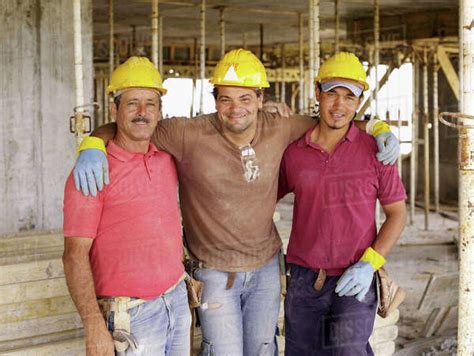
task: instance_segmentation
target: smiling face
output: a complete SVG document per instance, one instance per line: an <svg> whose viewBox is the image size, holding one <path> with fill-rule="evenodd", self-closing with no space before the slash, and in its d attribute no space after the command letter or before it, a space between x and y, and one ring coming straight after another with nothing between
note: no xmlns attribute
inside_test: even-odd
<svg viewBox="0 0 474 356"><path fill-rule="evenodd" d="M232 134L241 134L256 127L257 117L258 110L262 108L262 104L263 100L262 95L257 95L255 89L243 87L223 86L218 86L218 91L216 99L216 108L219 118L222 122L225 130Z"/></svg>
<svg viewBox="0 0 474 356"><path fill-rule="evenodd" d="M115 119L117 124L117 135L128 141L149 141L156 127L157 123L160 119L160 103L158 91L152 89L138 88L126 89L121 95L120 102L117 109L116 103L112 104L111 111L112 115Z"/></svg>
<svg viewBox="0 0 474 356"><path fill-rule="evenodd" d="M357 110L362 102L362 97L358 97L355 95L348 89L344 87L336 87L326 92L321 91L316 84L316 97L319 103L320 117L321 124L331 129L347 129L351 121L355 116Z"/></svg>

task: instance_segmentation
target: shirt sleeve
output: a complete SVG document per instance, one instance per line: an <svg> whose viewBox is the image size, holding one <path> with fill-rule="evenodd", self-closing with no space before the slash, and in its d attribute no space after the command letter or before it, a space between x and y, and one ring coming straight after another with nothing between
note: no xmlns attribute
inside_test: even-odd
<svg viewBox="0 0 474 356"><path fill-rule="evenodd" d="M290 137L289 144L299 138L309 130L309 129L314 128L318 121L308 116L298 115L294 114L288 120L290 127Z"/></svg>
<svg viewBox="0 0 474 356"><path fill-rule="evenodd" d="M82 192L76 190L72 173L71 173L66 182L64 194L64 205L63 210L64 214L63 233L65 237L85 237L94 238L96 237L102 213L103 203L103 192L99 192L96 197L90 196L84 196Z"/></svg>
<svg viewBox="0 0 474 356"><path fill-rule="evenodd" d="M381 205L387 205L396 202L404 200L407 198L406 192L402 182L399 175L398 170L396 165L383 165L381 162L377 161L378 169L378 181L379 187L377 197L380 201Z"/></svg>
<svg viewBox="0 0 474 356"><path fill-rule="evenodd" d="M182 161L184 150L184 139L186 127L187 118L172 118L168 119L164 119L160 120L152 137L151 142L159 149L167 152L173 156L178 161Z"/></svg>
<svg viewBox="0 0 474 356"><path fill-rule="evenodd" d="M293 190L289 188L286 166L286 158L287 154L285 153L281 161L280 168L279 176L278 189L277 202L281 199L287 194Z"/></svg>

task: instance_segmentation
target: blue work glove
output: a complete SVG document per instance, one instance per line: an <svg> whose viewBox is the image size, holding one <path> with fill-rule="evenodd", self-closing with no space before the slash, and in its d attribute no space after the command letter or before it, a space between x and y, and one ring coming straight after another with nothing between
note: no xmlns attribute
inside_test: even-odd
<svg viewBox="0 0 474 356"><path fill-rule="evenodd" d="M75 165L73 173L76 189L81 190L85 196L91 195L96 197L97 189L101 192L105 184L109 184L109 175L108 162L105 153L98 149L86 149L81 151Z"/></svg>
<svg viewBox="0 0 474 356"><path fill-rule="evenodd" d="M359 261L347 269L344 273L340 278L337 283L335 291L340 296L355 296L358 301L362 302L371 285L374 275L374 269L370 263L363 261Z"/></svg>
<svg viewBox="0 0 474 356"><path fill-rule="evenodd" d="M400 147L399 142L396 136L391 132L385 132L375 136L375 138L379 151L376 155L377 159L385 165L390 164L394 164L397 160L399 156L400 152Z"/></svg>

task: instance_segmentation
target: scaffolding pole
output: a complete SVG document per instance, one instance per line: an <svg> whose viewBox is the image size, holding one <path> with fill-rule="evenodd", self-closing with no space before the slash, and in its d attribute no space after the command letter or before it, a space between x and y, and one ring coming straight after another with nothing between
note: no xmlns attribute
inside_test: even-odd
<svg viewBox="0 0 474 356"><path fill-rule="evenodd" d="M225 55L226 49L225 27L224 10L224 8L220 8L219 10L220 18L219 22L220 36L220 54L221 58Z"/></svg>
<svg viewBox="0 0 474 356"><path fill-rule="evenodd" d="M437 59L437 50L435 50L433 54L433 62L432 66L433 74L432 72L433 78L433 138L434 172L434 190L435 210L438 214L440 210L440 186L439 147L439 126L438 117L439 113L438 98L438 73L439 67Z"/></svg>
<svg viewBox="0 0 474 356"><path fill-rule="evenodd" d="M159 66L158 51L158 15L159 17L158 10L158 0L152 0L151 4L152 8L151 10L152 30L152 54L151 52L152 61L156 68L160 67Z"/></svg>
<svg viewBox="0 0 474 356"><path fill-rule="evenodd" d="M286 102L286 94L285 75L286 64L285 51L285 45L283 44L281 44L281 102Z"/></svg>
<svg viewBox="0 0 474 356"><path fill-rule="evenodd" d="M337 53L341 50L339 48L340 46L340 42L339 44L340 38L339 30L340 24L339 5L339 0L335 0L335 53Z"/></svg>
<svg viewBox="0 0 474 356"><path fill-rule="evenodd" d="M429 103L428 90L428 58L427 51L425 48L424 52L423 75L423 112L424 144L424 216L424 225L425 231L429 229L430 196L430 170L429 153L430 148L429 129L429 112L428 107Z"/></svg>
<svg viewBox="0 0 474 356"><path fill-rule="evenodd" d="M114 18L113 1L115 0L109 0L109 80L111 76L114 69ZM104 111L105 113L105 108Z"/></svg>
<svg viewBox="0 0 474 356"><path fill-rule="evenodd" d="M379 39L380 35L379 16L379 11L380 7L379 4L379 0L374 0L374 56L375 76L375 80L376 86L374 95L375 107L375 117L378 117L378 93L380 88L379 85L379 79L378 70L380 59L380 43Z"/></svg>
<svg viewBox="0 0 474 356"><path fill-rule="evenodd" d="M303 37L304 25L303 16L300 12L299 17L299 73L299 98L298 105L300 115L304 112L304 97L305 93L304 88L304 35Z"/></svg>
<svg viewBox="0 0 474 356"><path fill-rule="evenodd" d="M401 111L402 110L398 109L397 114L397 119L398 135L398 139L400 143L402 140L402 136L401 134L402 128ZM400 177L402 177L402 155L400 151L400 153L397 162L397 166Z"/></svg>
<svg viewBox="0 0 474 356"><path fill-rule="evenodd" d="M161 75L163 75L163 27L163 17L159 15L158 24L159 30L158 37L159 43L158 50L158 68Z"/></svg>
<svg viewBox="0 0 474 356"><path fill-rule="evenodd" d="M247 49L247 32L243 32L242 37L242 47L245 49Z"/></svg>
<svg viewBox="0 0 474 356"><path fill-rule="evenodd" d="M314 15L314 4L315 0L309 0L308 22L309 38L309 70L308 91L307 95L308 105L307 110L309 114L313 107L314 102L315 98L315 91L314 84L315 74L314 41L314 23L313 19Z"/></svg>
<svg viewBox="0 0 474 356"><path fill-rule="evenodd" d="M460 221L459 250L460 272L459 295L458 344L458 355L462 356L474 354L474 276L472 272L474 264L474 161L474 119L463 119L463 124L470 126L462 128L459 133L460 166L459 179L459 213ZM462 103L461 112L467 115L474 115L474 35L472 27L472 22L474 18L474 0L460 0L461 13L460 20L461 26L462 45L460 49L460 56L462 60L462 84L461 91Z"/></svg>
<svg viewBox="0 0 474 356"><path fill-rule="evenodd" d="M83 72L82 38L81 7L81 0L74 0L73 7L74 40L74 57L75 77L76 97L75 120L74 119L76 142L79 146L84 136L85 130L84 105L84 95Z"/></svg>
<svg viewBox="0 0 474 356"><path fill-rule="evenodd" d="M261 23L259 28L260 32L260 60L263 61L264 49L264 25L262 24Z"/></svg>
<svg viewBox="0 0 474 356"><path fill-rule="evenodd" d="M313 8L314 6L313 15L313 32L314 48L313 46L314 54L314 79L319 72L320 64L320 0L314 0ZM311 84L314 89L314 80Z"/></svg>
<svg viewBox="0 0 474 356"><path fill-rule="evenodd" d="M412 115L412 142L411 146L412 150L410 160L410 223L414 225L415 215L416 188L417 176L417 164L418 142L418 92L419 88L418 77L418 63L416 54L414 51L413 56L412 70L413 80L413 96L412 100L413 104Z"/></svg>
<svg viewBox="0 0 474 356"><path fill-rule="evenodd" d="M205 54L205 40L206 30L205 26L206 16L206 0L201 0L200 11L200 36L201 34L200 43L200 100L199 113L202 114L204 110L204 91L205 69L205 63L206 59Z"/></svg>

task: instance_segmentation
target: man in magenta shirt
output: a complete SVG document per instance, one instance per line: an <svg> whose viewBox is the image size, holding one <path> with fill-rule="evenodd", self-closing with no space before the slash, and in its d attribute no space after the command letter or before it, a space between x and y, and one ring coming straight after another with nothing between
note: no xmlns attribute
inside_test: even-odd
<svg viewBox="0 0 474 356"><path fill-rule="evenodd" d="M293 224L286 258L290 266L290 277L285 305L286 355L374 355L368 341L373 328L377 305L374 272L384 264L385 258L398 239L406 223L405 191L395 166L384 166L374 157L378 146L373 138L355 126L352 121L367 89L365 70L357 58L352 53L338 53L322 64L316 82L316 96L320 106L320 123L288 147L281 163L279 190L279 198L292 191L295 195ZM375 207L378 198L387 217L378 234L375 221Z"/></svg>
<svg viewBox="0 0 474 356"><path fill-rule="evenodd" d="M87 197L75 189L72 173L68 178L65 189L64 206L64 225L65 247L63 259L66 278L70 293L83 321L88 355L113 355L114 350L129 355L188 355L190 351L190 327L191 319L184 280L180 216L177 199L177 173L173 158L150 143L150 139L160 118L160 96L165 93L159 73L147 58L132 57L113 72L108 91L114 98L110 113L117 123L117 134L107 147L111 183L95 197Z"/></svg>

